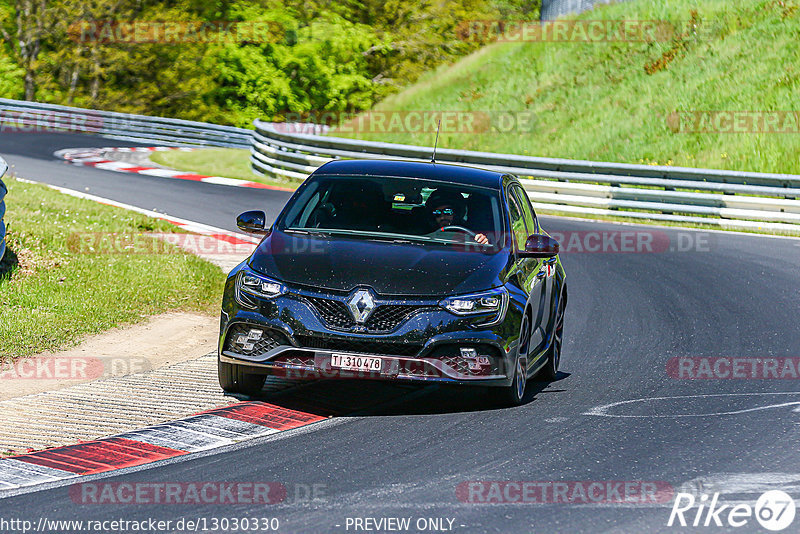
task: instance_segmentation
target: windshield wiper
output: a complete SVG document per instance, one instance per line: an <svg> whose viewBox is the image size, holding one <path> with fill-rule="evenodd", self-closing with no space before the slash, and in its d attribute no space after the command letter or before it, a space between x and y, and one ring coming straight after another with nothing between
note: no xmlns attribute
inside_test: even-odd
<svg viewBox="0 0 800 534"><path fill-rule="evenodd" d="M390 236L370 235L372 236L363 236L370 240L383 241L395 243L406 244L410 244L419 243L420 240L416 240L412 238L405 238Z"/></svg>
<svg viewBox="0 0 800 534"><path fill-rule="evenodd" d="M310 229L290 228L286 228L283 232L296 234L309 235L313 234L316 235L323 235L330 236L331 232L325 230L317 229Z"/></svg>

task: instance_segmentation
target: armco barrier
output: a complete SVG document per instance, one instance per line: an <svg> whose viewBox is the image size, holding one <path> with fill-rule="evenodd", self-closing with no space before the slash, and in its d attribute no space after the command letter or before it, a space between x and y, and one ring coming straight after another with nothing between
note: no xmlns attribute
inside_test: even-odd
<svg viewBox="0 0 800 534"><path fill-rule="evenodd" d="M438 148L436 160L445 163L461 163L520 176L531 199L539 209L594 216L610 215L686 223L703 223L742 229L764 229L800 232L800 175L775 174L571 160ZM327 161L340 158L387 159L429 161L433 148L385 143L293 132L293 128L282 127L256 120L251 147L251 164L254 172L288 179L301 180Z"/></svg>
<svg viewBox="0 0 800 534"><path fill-rule="evenodd" d="M5 99L0 99L0 132L64 132L96 134L107 138L170 146L203 146L245 148L250 146L251 130L246 129L185 120L86 109L34 102Z"/></svg>
<svg viewBox="0 0 800 534"><path fill-rule="evenodd" d="M6 236L4 219L5 213L5 205L4 198L7 192L7 188L3 182L2 178L8 168L6 163L1 156L0 159L0 261L3 259L6 247L5 234Z"/></svg>

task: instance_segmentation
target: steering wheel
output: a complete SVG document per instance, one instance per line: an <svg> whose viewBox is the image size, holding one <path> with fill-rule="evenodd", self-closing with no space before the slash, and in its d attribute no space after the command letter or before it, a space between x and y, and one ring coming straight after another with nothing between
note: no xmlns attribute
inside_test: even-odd
<svg viewBox="0 0 800 534"><path fill-rule="evenodd" d="M474 238L477 234L477 233L465 227L456 225L450 225L438 229L437 231L442 231L440 232L449 231L460 231L468 234L469 236Z"/></svg>

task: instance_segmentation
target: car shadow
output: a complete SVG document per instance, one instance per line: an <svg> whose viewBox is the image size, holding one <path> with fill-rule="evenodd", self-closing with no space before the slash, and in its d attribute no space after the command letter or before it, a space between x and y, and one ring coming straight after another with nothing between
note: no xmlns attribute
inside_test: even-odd
<svg viewBox="0 0 800 534"><path fill-rule="evenodd" d="M571 375L559 372L555 380L546 382L529 380L522 406L514 408L501 407L494 403L486 388L432 384L428 385L404 384L379 380L346 380L328 379L296 381L293 386L278 392L268 392L270 382L258 396L237 398L267 402L281 407L327 417L356 416L362 417L377 416L434 415L523 408L532 403L542 394L559 393L567 391L553 386Z"/></svg>

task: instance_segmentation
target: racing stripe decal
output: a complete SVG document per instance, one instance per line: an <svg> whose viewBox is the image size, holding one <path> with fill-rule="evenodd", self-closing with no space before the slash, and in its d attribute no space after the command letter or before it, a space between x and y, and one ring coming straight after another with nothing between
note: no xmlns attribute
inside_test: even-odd
<svg viewBox="0 0 800 534"><path fill-rule="evenodd" d="M249 401L207 411L179 420L149 427L108 438L0 459L0 492L78 476L102 473L155 462L200 451L212 449L300 427L326 419L322 416L286 408L259 401Z"/></svg>

